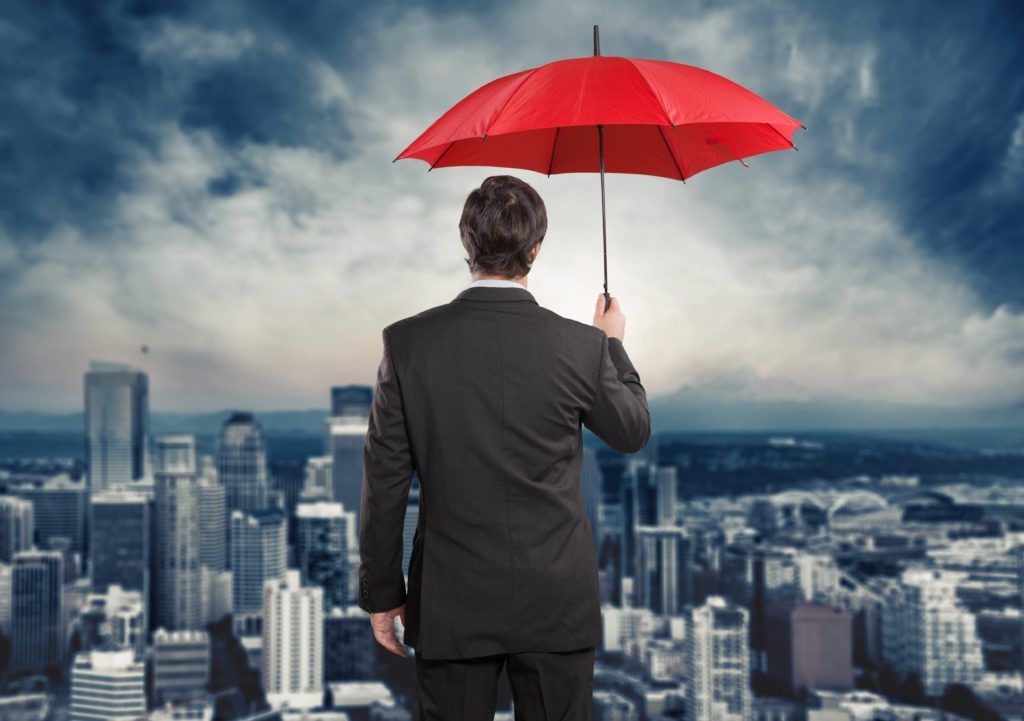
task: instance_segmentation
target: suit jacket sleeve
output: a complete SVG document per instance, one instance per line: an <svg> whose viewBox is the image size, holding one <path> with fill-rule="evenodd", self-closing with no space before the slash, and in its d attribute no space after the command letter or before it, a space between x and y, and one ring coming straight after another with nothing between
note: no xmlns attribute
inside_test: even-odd
<svg viewBox="0 0 1024 721"><path fill-rule="evenodd" d="M639 375L630 360L621 341L604 335L596 390L592 406L582 417L584 424L602 440L615 450L624 453L633 453L642 449L650 439L651 427L649 410L645 390L641 384Z"/></svg>
<svg viewBox="0 0 1024 721"><path fill-rule="evenodd" d="M360 515L360 530L359 607L370 613L393 610L406 600L406 586L402 568L403 548L403 526L414 467L399 382L392 359L392 350L388 328L383 331L384 350L378 373L364 449Z"/></svg>

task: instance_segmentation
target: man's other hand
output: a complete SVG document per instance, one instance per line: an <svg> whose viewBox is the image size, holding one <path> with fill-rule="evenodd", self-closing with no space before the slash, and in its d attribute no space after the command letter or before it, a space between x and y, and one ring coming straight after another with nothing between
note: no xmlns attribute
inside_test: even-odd
<svg viewBox="0 0 1024 721"><path fill-rule="evenodd" d="M400 617L404 629L406 614L406 605L402 605L390 611L371 614L371 625L376 641L393 653L405 657L409 655L398 639L394 623L396 617Z"/></svg>
<svg viewBox="0 0 1024 721"><path fill-rule="evenodd" d="M617 298L612 296L606 312L605 307L606 301L603 292L598 297L593 323L594 326L604 331L609 338L614 337L624 342L625 322L626 318L622 313Z"/></svg>

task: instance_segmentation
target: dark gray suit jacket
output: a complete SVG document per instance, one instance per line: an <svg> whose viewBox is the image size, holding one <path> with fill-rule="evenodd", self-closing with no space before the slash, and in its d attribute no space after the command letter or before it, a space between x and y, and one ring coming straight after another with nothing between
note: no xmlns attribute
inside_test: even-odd
<svg viewBox="0 0 1024 721"><path fill-rule="evenodd" d="M651 432L646 393L621 343L598 329L543 309L526 288L476 286L465 289L453 301L389 325L383 332L384 347L364 452L360 531L359 606L369 612L388 611L406 602L405 642L422 658L467 658L502 653L572 650L601 644L601 616L596 551L581 492L582 425L620 452L635 452L645 447ZM420 508L410 563L408 592L403 575L403 526L413 470L421 482Z"/></svg>

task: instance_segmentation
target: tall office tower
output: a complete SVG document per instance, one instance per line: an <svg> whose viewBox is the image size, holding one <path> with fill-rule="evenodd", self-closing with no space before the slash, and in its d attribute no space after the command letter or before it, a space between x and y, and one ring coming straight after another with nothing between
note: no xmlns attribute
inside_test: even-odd
<svg viewBox="0 0 1024 721"><path fill-rule="evenodd" d="M340 503L322 501L313 503L300 503L296 509L297 537L297 560L303 584L322 587L326 611L349 603L348 524L351 518Z"/></svg>
<svg viewBox="0 0 1024 721"><path fill-rule="evenodd" d="M346 509L355 512L358 520L360 506L364 448L368 425L368 417L350 416L333 417L326 419L328 438L328 452L331 456L332 481L331 486L331 499L344 505Z"/></svg>
<svg viewBox="0 0 1024 721"><path fill-rule="evenodd" d="M194 630L169 632L159 628L154 635L151 652L153 705L162 706L168 703L187 702L206 695L211 671L211 642L207 631Z"/></svg>
<svg viewBox="0 0 1024 721"><path fill-rule="evenodd" d="M323 645L324 623L322 588L302 586L299 571L289 570L284 578L268 581L264 590L264 607L262 665L262 679L268 702L275 708L286 703L291 708L315 708L323 703Z"/></svg>
<svg viewBox="0 0 1024 721"><path fill-rule="evenodd" d="M234 412L224 423L221 429L217 453L217 468L219 480L226 488L227 513L239 510L247 513L264 509L267 505L268 488L266 444L262 427L250 412Z"/></svg>
<svg viewBox="0 0 1024 721"><path fill-rule="evenodd" d="M137 658L142 658L145 652L148 626L146 622L146 606L143 595L137 591L126 591L115 585L106 588L104 592L91 594L86 598L85 603L79 615L79 634L82 651L106 648L129 648L134 650Z"/></svg>
<svg viewBox="0 0 1024 721"><path fill-rule="evenodd" d="M406 513L403 525L403 552L402 569L407 575L420 515L420 505L421 489L417 473L414 473L412 484L407 502ZM357 551L358 544L354 543L351 547ZM356 535L357 529L353 527L352 537Z"/></svg>
<svg viewBox="0 0 1024 721"><path fill-rule="evenodd" d="M88 505L88 490L84 484L72 481L67 475L63 474L41 481L11 487L10 494L31 501L33 505L33 521L36 543L43 548L50 548L56 538L68 538L72 552L82 554L86 549L86 537Z"/></svg>
<svg viewBox="0 0 1024 721"><path fill-rule="evenodd" d="M1024 674L1024 543L1016 548L1017 577L1019 600L1019 605L1022 610L1020 630L1020 645L1022 652L1019 662L1020 669Z"/></svg>
<svg viewBox="0 0 1024 721"><path fill-rule="evenodd" d="M846 610L806 602L792 602L769 606L766 616L767 675L795 695L805 690L847 691L853 689L852 618Z"/></svg>
<svg viewBox="0 0 1024 721"><path fill-rule="evenodd" d="M33 505L29 500L13 496L0 496L0 563L10 563L16 553L32 548L34 527L33 520Z"/></svg>
<svg viewBox="0 0 1024 721"><path fill-rule="evenodd" d="M201 569L202 579L203 621L205 626L219 621L232 613L232 599L233 595L232 578L232 572L228 570L217 571L204 566Z"/></svg>
<svg viewBox="0 0 1024 721"><path fill-rule="evenodd" d="M145 663L135 658L132 650L95 650L77 654L72 670L71 695L71 721L131 721L144 717L146 710L145 679Z"/></svg>
<svg viewBox="0 0 1024 721"><path fill-rule="evenodd" d="M369 417L373 399L373 387L364 385L348 385L331 387L331 416L338 417Z"/></svg>
<svg viewBox="0 0 1024 721"><path fill-rule="evenodd" d="M325 455L307 458L305 482L302 495L311 496L321 495L329 500L333 494L332 456Z"/></svg>
<svg viewBox="0 0 1024 721"><path fill-rule="evenodd" d="M635 592L636 596L636 605L664 615L679 615L691 601L692 573L692 553L690 541L685 530L677 527L637 526L637 558Z"/></svg>
<svg viewBox="0 0 1024 721"><path fill-rule="evenodd" d="M44 671L48 667L62 665L64 661L65 639L63 616L63 559L60 553L52 551L22 551L15 555L11 575L11 650L10 667L13 671L36 673Z"/></svg>
<svg viewBox="0 0 1024 721"><path fill-rule="evenodd" d="M12 567L10 564L0 563L0 634L10 637L11 621L12 573Z"/></svg>
<svg viewBox="0 0 1024 721"><path fill-rule="evenodd" d="M592 448L584 447L581 471L581 491L584 505L591 527L595 549L600 549L600 511L602 474L597 461L596 451Z"/></svg>
<svg viewBox="0 0 1024 721"><path fill-rule="evenodd" d="M377 666L376 642L371 625L366 622L366 614L354 604L344 608L334 608L325 616L324 627L325 681L338 681L377 680Z"/></svg>
<svg viewBox="0 0 1024 721"><path fill-rule="evenodd" d="M198 487L195 437L187 435L159 436L155 443L155 525L156 529L154 593L155 599L154 626L172 630L195 629L202 625L202 590L199 557L200 536L199 531Z"/></svg>
<svg viewBox="0 0 1024 721"><path fill-rule="evenodd" d="M657 524L663 526L677 524L677 470L675 466L660 465L654 468L654 478L656 505L656 514Z"/></svg>
<svg viewBox="0 0 1024 721"><path fill-rule="evenodd" d="M803 598L803 589L800 577L800 566L798 554L795 550L787 547L777 548L759 548L754 552L752 596L750 606L751 646L755 653L755 670L760 672L765 670L766 630L765 616L767 607L774 604L799 601Z"/></svg>
<svg viewBox="0 0 1024 721"><path fill-rule="evenodd" d="M277 509L268 509L246 514L237 510L231 516L231 544L233 592L233 610L235 626L240 635L258 635L263 615L263 592L265 581L283 579L287 564L287 535L286 520L283 512Z"/></svg>
<svg viewBox="0 0 1024 721"><path fill-rule="evenodd" d="M148 379L145 373L128 365L93 361L85 377L85 423L86 455L90 490L95 492L118 487L143 478L147 469L147 440L149 429L149 398Z"/></svg>
<svg viewBox="0 0 1024 721"><path fill-rule="evenodd" d="M201 565L214 571L225 571L228 566L228 556L227 549L228 543L226 489L214 476L204 474L200 479L197 487L199 522L199 556Z"/></svg>
<svg viewBox="0 0 1024 721"><path fill-rule="evenodd" d="M90 571L93 591L103 592L112 585L142 593L144 598L148 598L150 591L150 571L152 564L150 541L152 535L149 498L143 494L120 490L114 490L92 495L91 507Z"/></svg>
<svg viewBox="0 0 1024 721"><path fill-rule="evenodd" d="M686 721L749 721L753 718L750 679L748 633L748 614L745 609L730 605L721 596L711 596L703 606L691 609L688 620L686 638L686 676L687 680Z"/></svg>
<svg viewBox="0 0 1024 721"><path fill-rule="evenodd" d="M283 500L283 507L286 513L288 521L288 540L289 550L297 544L297 525L295 519L296 508L300 501L306 478L306 462L301 460L278 460L271 463L270 468L270 486L273 492L277 493Z"/></svg>
<svg viewBox="0 0 1024 721"><path fill-rule="evenodd" d="M957 595L957 587L968 579L967 573L918 568L903 571L898 585L894 585L886 594L882 615L882 649L885 660L899 674L915 673L920 679L926 694L937 696L943 693L947 685L955 683L970 685L979 681L984 671L981 644L977 636L975 616L960 604Z"/></svg>

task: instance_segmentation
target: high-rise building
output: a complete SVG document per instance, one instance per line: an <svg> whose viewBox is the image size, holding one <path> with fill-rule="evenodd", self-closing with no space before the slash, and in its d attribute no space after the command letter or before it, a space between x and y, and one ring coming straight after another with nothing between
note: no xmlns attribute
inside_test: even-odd
<svg viewBox="0 0 1024 721"><path fill-rule="evenodd" d="M894 584L886 595L882 612L882 650L885 661L899 674L915 674L921 681L926 694L940 696L948 685L957 683L970 685L979 681L984 671L984 663L974 615L960 604L956 588L968 578L966 573L933 569L911 568L902 573L899 584Z"/></svg>
<svg viewBox="0 0 1024 721"><path fill-rule="evenodd" d="M143 478L147 469L147 442L149 423L149 398L148 379L145 373L128 365L93 360L85 377L85 431L89 486L95 492L118 487Z"/></svg>
<svg viewBox="0 0 1024 721"><path fill-rule="evenodd" d="M704 605L691 610L688 617L686 640L686 721L749 721L753 718L748 639L749 624L747 611L741 607L729 605L721 596L710 596Z"/></svg>
<svg viewBox="0 0 1024 721"><path fill-rule="evenodd" d="M812 603L795 602L769 606L766 615L766 637L767 675L785 687L794 696L805 690L847 691L853 688L852 618L846 610Z"/></svg>
<svg viewBox="0 0 1024 721"><path fill-rule="evenodd" d="M142 658L145 652L147 636L146 605L143 595L137 591L126 591L115 585L107 587L103 592L90 594L86 599L78 618L80 643L83 651L108 648L128 648L134 650L137 658Z"/></svg>
<svg viewBox="0 0 1024 721"><path fill-rule="evenodd" d="M331 392L331 416L338 417L354 416L359 417L369 417L373 399L373 387L364 385L348 385L332 387Z"/></svg>
<svg viewBox="0 0 1024 721"><path fill-rule="evenodd" d="M325 616L324 647L325 681L338 681L376 680L378 677L376 665L377 655L375 651L377 643L374 637L372 627L366 621L366 614L357 605L351 605L344 608L334 608Z"/></svg>
<svg viewBox="0 0 1024 721"><path fill-rule="evenodd" d="M197 489L199 511L199 552L201 565L215 571L225 571L228 566L228 557L227 548L229 540L227 526L226 490L213 473L204 472L200 477Z"/></svg>
<svg viewBox="0 0 1024 721"><path fill-rule="evenodd" d="M327 453L331 456L331 499L342 504L348 510L353 511L358 519L360 509L363 463L363 456L368 425L368 418L363 416L332 417L326 420L328 443Z"/></svg>
<svg viewBox="0 0 1024 721"><path fill-rule="evenodd" d="M200 628L202 624L202 581L199 557L200 536L199 528L198 489L199 483L196 464L196 438L188 435L160 436L155 441L155 502L156 532L154 592L155 600L154 626L171 630L183 630Z"/></svg>
<svg viewBox="0 0 1024 721"><path fill-rule="evenodd" d="M65 632L63 614L63 556L56 551L22 551L15 555L11 576L11 651L10 668L17 672L42 672L49 667L63 665L65 648Z"/></svg>
<svg viewBox="0 0 1024 721"><path fill-rule="evenodd" d="M600 549L600 508L602 488L602 475L597 460L596 451L592 448L584 447L581 471L581 490L585 509L590 523L596 549Z"/></svg>
<svg viewBox="0 0 1024 721"><path fill-rule="evenodd" d="M77 654L72 670L71 697L71 721L131 721L144 717L146 710L145 679L145 663L136 658L130 649L115 650L95 650Z"/></svg>
<svg viewBox="0 0 1024 721"><path fill-rule="evenodd" d="M211 664L211 649L210 636L204 631L192 630L169 632L159 628L154 635L151 653L153 702L156 706L190 701L205 696L210 678Z"/></svg>
<svg viewBox="0 0 1024 721"><path fill-rule="evenodd" d="M263 592L265 581L283 579L287 564L287 532L285 514L279 509L267 509L250 513L235 511L231 518L231 542L233 593L233 610L235 625L241 635L257 635L263 616Z"/></svg>
<svg viewBox="0 0 1024 721"><path fill-rule="evenodd" d="M296 510L297 536L297 560L303 584L323 587L324 593L325 611L349 603L349 526L352 514L347 513L340 503L321 501L312 503L300 503Z"/></svg>
<svg viewBox="0 0 1024 721"><path fill-rule="evenodd" d="M332 477L332 459L330 455L311 457L307 459L305 481L303 491L303 496L320 497L330 500L333 494Z"/></svg>
<svg viewBox="0 0 1024 721"><path fill-rule="evenodd" d="M291 708L315 708L323 703L323 644L324 622L322 588L302 586L299 572L291 569L284 578L268 581L265 587L262 660L262 679L268 702L275 707L286 704Z"/></svg>
<svg viewBox="0 0 1024 721"><path fill-rule="evenodd" d="M637 526L636 530L637 554L635 586L636 605L667 615L679 615L691 601L692 571L692 554L690 540L685 530L679 527Z"/></svg>
<svg viewBox="0 0 1024 721"><path fill-rule="evenodd" d="M84 484L72 481L68 476L62 474L42 481L18 485L10 489L11 494L32 502L35 541L38 546L45 549L52 548L55 540L61 538L68 539L72 552L79 554L85 553L88 505L88 490Z"/></svg>
<svg viewBox="0 0 1024 721"><path fill-rule="evenodd" d="M150 588L150 572L152 565L150 540L152 536L150 512L151 504L147 495L121 490L113 490L92 495L91 505L90 574L94 591L103 592L112 585L142 593L144 598L149 598Z"/></svg>
<svg viewBox="0 0 1024 721"><path fill-rule="evenodd" d="M11 630L12 588L12 568L11 564L0 563L0 634L9 637Z"/></svg>
<svg viewBox="0 0 1024 721"><path fill-rule="evenodd" d="M33 520L33 504L29 500L13 496L0 496L0 563L11 563L15 554L24 550L28 550L32 547L34 527Z"/></svg>
<svg viewBox="0 0 1024 721"><path fill-rule="evenodd" d="M217 469L219 482L225 486L227 514L237 510L248 513L261 510L267 507L268 486L266 444L262 427L250 412L234 412L224 423L220 432L217 454Z"/></svg>

